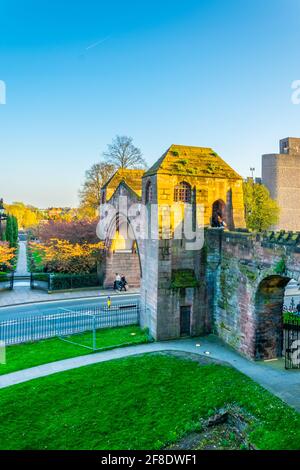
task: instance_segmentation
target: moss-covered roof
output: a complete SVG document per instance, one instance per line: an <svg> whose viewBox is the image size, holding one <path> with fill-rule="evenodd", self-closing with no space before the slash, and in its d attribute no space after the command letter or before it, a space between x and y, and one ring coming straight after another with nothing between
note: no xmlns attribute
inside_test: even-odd
<svg viewBox="0 0 300 470"><path fill-rule="evenodd" d="M212 177L236 179L241 179L241 176L234 170L215 152L210 148L186 146L173 144L162 156L144 175L145 176L152 175L157 173L179 175L183 175L203 177Z"/></svg>
<svg viewBox="0 0 300 470"><path fill-rule="evenodd" d="M106 189L106 200L109 200L120 184L120 183L124 182L139 198L142 194L142 177L145 172L144 170L128 169L118 169L112 176L104 185L102 189Z"/></svg>

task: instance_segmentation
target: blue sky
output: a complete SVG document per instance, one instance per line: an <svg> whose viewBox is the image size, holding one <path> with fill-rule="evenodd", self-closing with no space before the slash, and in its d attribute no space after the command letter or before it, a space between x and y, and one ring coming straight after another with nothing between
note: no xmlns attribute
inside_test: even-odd
<svg viewBox="0 0 300 470"><path fill-rule="evenodd" d="M127 1L31 0L25 1L0 0L0 79L5 81L7 89L6 104L0 106L0 195L7 201L20 200L42 207L53 205L77 205L77 190L84 179L84 172L97 160L116 134L131 135L150 165L173 143L213 147L225 160L244 176L249 175L249 166L255 166L259 176L261 154L277 151L279 139L288 136L300 136L300 107L291 103L291 83L300 78L299 52L300 36L300 0L162 0Z"/></svg>

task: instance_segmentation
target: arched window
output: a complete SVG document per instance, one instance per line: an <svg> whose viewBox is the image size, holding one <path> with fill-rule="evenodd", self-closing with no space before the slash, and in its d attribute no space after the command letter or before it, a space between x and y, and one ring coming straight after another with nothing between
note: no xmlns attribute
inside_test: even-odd
<svg viewBox="0 0 300 470"><path fill-rule="evenodd" d="M174 188L174 201L177 202L181 202L190 203L191 201L191 186L186 182L182 182Z"/></svg>
<svg viewBox="0 0 300 470"><path fill-rule="evenodd" d="M153 194L152 189L152 185L151 181L148 181L146 187L146 204L151 203L152 201Z"/></svg>

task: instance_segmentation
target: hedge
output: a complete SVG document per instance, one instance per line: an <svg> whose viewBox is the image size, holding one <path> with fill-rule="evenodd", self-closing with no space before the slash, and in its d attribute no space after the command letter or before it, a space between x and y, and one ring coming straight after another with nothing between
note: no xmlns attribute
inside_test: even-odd
<svg viewBox="0 0 300 470"><path fill-rule="evenodd" d="M0 272L0 282L6 282L10 280L11 279L11 275L10 273Z"/></svg>
<svg viewBox="0 0 300 470"><path fill-rule="evenodd" d="M61 274L55 273L50 276L50 290L64 290L78 288L99 286L100 284L99 279L97 273L83 274Z"/></svg>

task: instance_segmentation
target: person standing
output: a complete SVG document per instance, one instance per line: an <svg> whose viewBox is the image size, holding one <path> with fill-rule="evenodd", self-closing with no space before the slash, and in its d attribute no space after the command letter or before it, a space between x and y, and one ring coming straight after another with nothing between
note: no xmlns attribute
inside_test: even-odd
<svg viewBox="0 0 300 470"><path fill-rule="evenodd" d="M125 275L122 275L121 280L121 290L127 291L125 290L127 290L126 287L127 283Z"/></svg>
<svg viewBox="0 0 300 470"><path fill-rule="evenodd" d="M111 298L109 295L107 298L107 308L110 309L111 307Z"/></svg>
<svg viewBox="0 0 300 470"><path fill-rule="evenodd" d="M121 280L121 277L117 272L115 276L114 286L114 290L115 290L119 289Z"/></svg>

